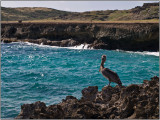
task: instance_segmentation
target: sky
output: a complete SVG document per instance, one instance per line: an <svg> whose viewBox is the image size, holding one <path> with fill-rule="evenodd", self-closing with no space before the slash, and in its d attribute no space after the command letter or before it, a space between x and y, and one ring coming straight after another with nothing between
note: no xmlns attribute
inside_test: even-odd
<svg viewBox="0 0 160 120"><path fill-rule="evenodd" d="M4 7L13 7L11 8L18 7L43 7L52 8L60 10L76 12L92 11L95 10L114 10L116 9L121 10L125 10L133 8L136 6L141 6L144 4L142 3L158 2L158 0L154 0L156 1L1 1L1 6Z"/></svg>

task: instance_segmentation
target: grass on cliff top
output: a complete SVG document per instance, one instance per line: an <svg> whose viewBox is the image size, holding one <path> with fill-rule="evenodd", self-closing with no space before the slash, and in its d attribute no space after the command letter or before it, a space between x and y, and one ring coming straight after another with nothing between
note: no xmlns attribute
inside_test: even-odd
<svg viewBox="0 0 160 120"><path fill-rule="evenodd" d="M135 20L121 21L86 21L72 20L36 20L26 21L22 21L22 23L159 23L159 20L155 19L150 19L152 20ZM1 23L18 23L18 21L1 21Z"/></svg>

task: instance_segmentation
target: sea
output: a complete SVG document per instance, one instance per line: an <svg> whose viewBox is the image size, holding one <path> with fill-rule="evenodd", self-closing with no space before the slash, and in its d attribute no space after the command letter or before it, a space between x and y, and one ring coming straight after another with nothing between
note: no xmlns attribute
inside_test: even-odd
<svg viewBox="0 0 160 120"><path fill-rule="evenodd" d="M30 104L39 101L45 102L47 106L61 102L66 96L71 95L76 97L79 99L82 97L81 90L89 86L98 86L98 90L101 91L101 89L109 83L107 79L105 79L99 71L101 60L101 55L106 55L107 59L104 66L116 72L119 76L124 86L127 86L131 84L142 84L144 80L150 80L151 77L155 76L159 76L159 52L137 52L118 50L102 50L88 49L87 45L81 45L73 47L59 47L43 45L44 44L39 45L26 42L15 42L11 43L1 43L1 118L14 118L20 113L21 109L21 105L26 104ZM116 83L111 83L111 86L116 86Z"/></svg>

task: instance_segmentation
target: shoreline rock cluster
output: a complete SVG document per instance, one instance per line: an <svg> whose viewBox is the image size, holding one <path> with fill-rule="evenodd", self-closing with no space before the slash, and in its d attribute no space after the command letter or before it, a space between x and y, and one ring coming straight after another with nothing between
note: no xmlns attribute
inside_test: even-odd
<svg viewBox="0 0 160 120"><path fill-rule="evenodd" d="M84 88L82 91L82 97L78 100L76 97L72 96L66 96L65 100L64 98L61 103L47 106L46 107L45 103L38 101L34 103L30 104L25 104L21 106L21 110L20 114L15 118L18 119L71 119L127 119L125 118L132 119L158 119L159 117L159 77L155 76L155 77L151 78L151 80L145 80L144 79L143 84L138 85L134 84L132 84L128 86L120 88L118 85L114 87L108 86L102 87L102 91L98 91L98 87L96 86L89 86L88 88Z"/></svg>
<svg viewBox="0 0 160 120"><path fill-rule="evenodd" d="M68 39L60 41L51 41L44 38L38 39L37 40L31 39L26 39L18 40L15 38L2 38L2 42L6 43L19 42L28 42L38 44L48 45L53 46L66 47L70 47L74 46L79 45L78 42L72 39Z"/></svg>

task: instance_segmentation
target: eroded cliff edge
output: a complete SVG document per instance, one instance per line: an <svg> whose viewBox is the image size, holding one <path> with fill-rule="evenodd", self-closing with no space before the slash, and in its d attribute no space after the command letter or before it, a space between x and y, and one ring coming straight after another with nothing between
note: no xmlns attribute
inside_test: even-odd
<svg viewBox="0 0 160 120"><path fill-rule="evenodd" d="M143 81L143 84L138 85L134 84L130 85L126 87L124 85L120 90L119 86L112 87L110 86L106 86L101 89L103 90L98 92L98 87L96 86L89 86L88 88L84 88L82 91L82 96L80 100L79 100L75 97L71 96L67 96L65 100L64 98L61 103L48 106L45 105L45 103L39 101L31 104L25 104L21 106L21 110L20 114L15 118L20 119L74 119L123 119L127 118L132 119L158 119L159 117L159 78L155 76L150 81L146 80Z"/></svg>
<svg viewBox="0 0 160 120"><path fill-rule="evenodd" d="M46 45L57 46L67 47L68 46L73 46L81 44L90 44L89 48L90 47L93 47L95 49L102 49L113 50L118 49L136 51L159 51L159 24L157 23L44 23L9 23L2 23L1 26L1 31L2 37L1 41L3 41L7 43L11 42L18 41L30 42L40 44L42 43Z"/></svg>

